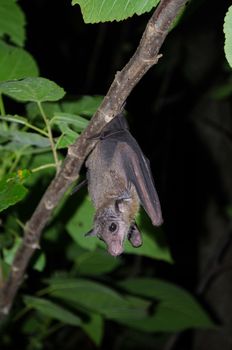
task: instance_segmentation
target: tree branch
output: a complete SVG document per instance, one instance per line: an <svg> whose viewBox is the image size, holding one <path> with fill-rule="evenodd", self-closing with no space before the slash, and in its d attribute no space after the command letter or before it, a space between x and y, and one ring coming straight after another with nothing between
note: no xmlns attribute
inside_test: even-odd
<svg viewBox="0 0 232 350"><path fill-rule="evenodd" d="M1 291L0 308L0 319L7 315L9 312L17 292L23 280L25 271L30 259L34 252L39 246L40 237L43 229L51 217L52 212L59 202L68 188L77 178L81 167L85 159L96 143L93 139L93 136L99 133L106 124L108 122L121 111L123 105L132 90L144 75L158 60L160 56L158 54L161 46L169 31L170 27L181 8L188 0L162 0L149 21L144 32L139 45L136 51L125 67L119 72L117 72L114 80L100 107L91 120L88 126L74 144L69 147L67 156L65 160L62 168L53 180L46 191L31 218L26 225L23 241L17 252L11 268L10 274Z"/></svg>

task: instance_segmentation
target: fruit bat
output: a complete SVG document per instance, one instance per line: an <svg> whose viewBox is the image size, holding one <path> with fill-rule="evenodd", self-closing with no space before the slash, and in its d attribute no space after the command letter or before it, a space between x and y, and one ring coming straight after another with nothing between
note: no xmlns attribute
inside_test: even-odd
<svg viewBox="0 0 232 350"><path fill-rule="evenodd" d="M135 223L135 217L141 204L149 216L153 224L158 227L162 222L162 216L159 199L154 184L148 159L144 155L137 142L129 131L127 122L122 112L104 127L98 138L98 142L86 161L87 173L88 190L96 211L94 219L94 228L86 234L91 236L95 235L106 243L108 251L112 256L120 255L123 251L123 244L127 237L131 243L135 247L142 245L142 238L138 228Z"/></svg>

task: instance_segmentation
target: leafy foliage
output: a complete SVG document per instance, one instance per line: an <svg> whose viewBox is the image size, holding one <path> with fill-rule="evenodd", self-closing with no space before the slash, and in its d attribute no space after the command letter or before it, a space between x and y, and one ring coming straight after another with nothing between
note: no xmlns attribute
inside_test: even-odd
<svg viewBox="0 0 232 350"><path fill-rule="evenodd" d="M5 94L19 101L43 102L48 101L56 101L62 98L65 93L63 89L53 82L48 80L44 78L39 77L37 78L26 78L21 80L15 81L4 82L0 84L0 91Z"/></svg>
<svg viewBox="0 0 232 350"><path fill-rule="evenodd" d="M146 1L134 0L129 0L125 2L124 0L110 0L106 1L98 0L72 0L72 5L78 4L80 5L83 16L86 23L94 23L117 20L118 21L125 19L134 15L135 14L140 15L146 12L148 12L159 3L159 0L150 0Z"/></svg>
<svg viewBox="0 0 232 350"><path fill-rule="evenodd" d="M5 81L14 79L18 79L22 78L26 76L38 76L38 69L36 64L34 60L30 54L21 48L14 47L5 43L2 41L0 41L0 81Z"/></svg>

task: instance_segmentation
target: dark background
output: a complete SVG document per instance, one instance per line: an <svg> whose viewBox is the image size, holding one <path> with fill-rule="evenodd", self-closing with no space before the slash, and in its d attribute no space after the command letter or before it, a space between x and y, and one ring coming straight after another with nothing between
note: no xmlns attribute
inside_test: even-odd
<svg viewBox="0 0 232 350"><path fill-rule="evenodd" d="M223 19L231 1L193 0L187 10L179 25L170 33L161 50L163 56L136 87L128 99L126 107L132 132L136 137L145 153L150 160L162 206L164 219L164 228L175 262L173 266L164 263L154 262L154 271L161 277L174 282L198 294L200 298L216 321L223 325L222 330L212 331L185 332L173 339L175 345L169 345L167 349L231 349L232 311L231 297L232 293L231 254L231 204L232 184L232 131L231 94L222 93L223 87L231 81L232 75L224 55ZM40 75L55 81L66 90L70 98L88 94L105 95L117 70L121 70L136 49L143 31L151 14L136 16L120 23L84 24L80 11L79 6L72 7L70 1L60 0L24 0L19 2L25 12L28 24L26 48L35 57L40 69ZM102 347L117 349L109 329ZM153 268L144 263L143 269Z"/></svg>

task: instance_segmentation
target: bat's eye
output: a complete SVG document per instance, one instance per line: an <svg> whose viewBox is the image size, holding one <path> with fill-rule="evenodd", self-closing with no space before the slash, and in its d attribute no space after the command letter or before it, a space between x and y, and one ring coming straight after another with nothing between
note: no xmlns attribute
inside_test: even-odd
<svg viewBox="0 0 232 350"><path fill-rule="evenodd" d="M112 233L116 231L117 227L117 224L115 223L110 223L112 224L108 227L110 232L112 232Z"/></svg>

